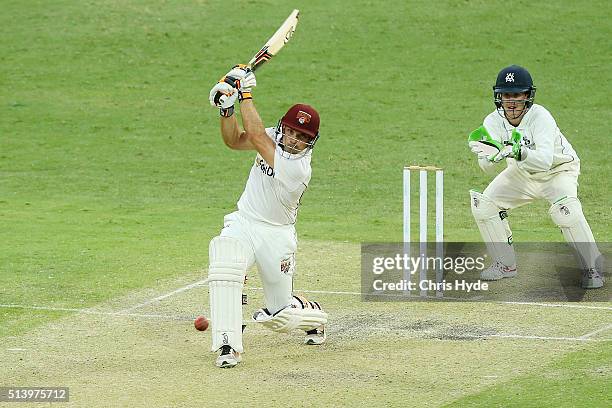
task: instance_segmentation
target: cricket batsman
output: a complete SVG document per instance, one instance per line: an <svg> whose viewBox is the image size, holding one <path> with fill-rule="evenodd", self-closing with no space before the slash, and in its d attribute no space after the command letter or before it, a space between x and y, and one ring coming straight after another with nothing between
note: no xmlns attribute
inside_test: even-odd
<svg viewBox="0 0 612 408"><path fill-rule="evenodd" d="M295 225L300 201L311 179L311 154L319 135L319 114L313 107L303 104L292 105L275 127L265 128L253 102L251 88L257 85L255 75L247 65L236 65L210 90L210 103L220 109L220 129L224 143L233 150L253 150L257 153L244 190L237 204L237 210L225 216L220 235L212 239L209 246L209 271L208 276L212 333L212 351L220 353L215 363L219 368L233 367L240 362L243 349L242 334L242 292L246 271L256 263L263 284L265 307L256 311L252 320L274 331L287 332L297 329L305 331L305 344L324 344L326 337L324 325L328 316L318 303L292 294L297 240ZM243 130L239 125L235 111L236 100L240 102L240 111Z"/></svg>
<svg viewBox="0 0 612 408"><path fill-rule="evenodd" d="M601 256L577 195L580 160L572 146L561 132L550 112L542 106L534 103L536 88L528 71L523 67L512 65L501 70L493 87L494 102L496 109L485 118L483 125L470 134L468 142L471 149L477 156L480 167L486 173L490 173L499 162L506 161L507 166L488 186L483 193L470 191L472 212L489 253L494 259L493 265L481 272L481 280L497 280L518 275L511 232L507 218L507 211L540 199L545 199L551 204L549 213L553 221L561 230L566 240L574 249L578 256L582 269L581 286L586 289L599 288L604 285Z"/></svg>

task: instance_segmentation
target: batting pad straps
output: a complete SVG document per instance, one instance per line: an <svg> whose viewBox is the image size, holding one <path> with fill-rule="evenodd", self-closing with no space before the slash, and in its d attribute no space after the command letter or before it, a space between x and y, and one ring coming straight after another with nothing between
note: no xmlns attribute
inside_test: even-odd
<svg viewBox="0 0 612 408"><path fill-rule="evenodd" d="M272 315L265 309L260 309L254 313L253 320L274 331L281 332L289 332L296 329L307 331L317 328L327 323L328 314L321 310L319 303L314 302L310 302L302 298L294 297L291 304L274 315Z"/></svg>
<svg viewBox="0 0 612 408"><path fill-rule="evenodd" d="M238 352L243 352L242 335L242 289L247 266L247 253L244 247L238 240L228 237L215 237L211 242L209 248L210 263L208 281L209 285L212 341L211 351L216 351L224 345L228 345Z"/></svg>

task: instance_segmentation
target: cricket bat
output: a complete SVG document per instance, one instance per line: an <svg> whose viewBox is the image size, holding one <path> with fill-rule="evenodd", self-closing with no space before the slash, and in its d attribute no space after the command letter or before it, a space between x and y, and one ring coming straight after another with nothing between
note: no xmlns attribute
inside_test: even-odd
<svg viewBox="0 0 612 408"><path fill-rule="evenodd" d="M297 26L299 13L299 10L295 9L292 12L272 36L265 44L252 58L247 65L252 71L256 70L278 53L291 38ZM217 92L213 100L216 105L219 103L220 99L225 96L221 92Z"/></svg>
<svg viewBox="0 0 612 408"><path fill-rule="evenodd" d="M291 38L296 29L299 16L299 10L295 9L287 18L278 29L259 51L255 54L249 62L248 65L254 71L256 70L278 53Z"/></svg>

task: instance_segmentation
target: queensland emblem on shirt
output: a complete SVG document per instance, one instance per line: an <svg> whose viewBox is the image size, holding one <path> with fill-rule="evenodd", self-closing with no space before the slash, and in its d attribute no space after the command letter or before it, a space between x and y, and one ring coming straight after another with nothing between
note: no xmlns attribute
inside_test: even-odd
<svg viewBox="0 0 612 408"><path fill-rule="evenodd" d="M258 155L256 158L255 163L255 167L258 167L262 172L262 173L266 175L274 178L275 174L274 169L266 163L264 159L260 156Z"/></svg>

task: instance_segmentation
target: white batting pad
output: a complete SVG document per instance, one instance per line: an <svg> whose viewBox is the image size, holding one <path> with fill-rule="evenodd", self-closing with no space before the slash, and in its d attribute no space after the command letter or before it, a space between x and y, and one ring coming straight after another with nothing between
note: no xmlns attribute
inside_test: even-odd
<svg viewBox="0 0 612 408"><path fill-rule="evenodd" d="M238 352L243 352L242 335L242 291L247 265L247 252L241 243L234 238L217 236L211 242L209 248L209 257L210 261L208 278L210 299L212 343L211 351L216 352L224 345L228 345Z"/></svg>
<svg viewBox="0 0 612 408"><path fill-rule="evenodd" d="M317 302L309 302L302 298L294 297L291 304L274 315L272 315L265 309L260 309L255 312L253 316L253 320L274 331L281 332L289 332L296 329L307 331L317 328L327 323L328 314L322 311Z"/></svg>
<svg viewBox="0 0 612 408"><path fill-rule="evenodd" d="M580 201L575 197L565 197L552 205L548 211L554 223L559 226L567 242L574 247L578 254L583 268L588 269L596 267L596 262L600 255L601 255L595 243L594 237L583 213Z"/></svg>
<svg viewBox="0 0 612 408"><path fill-rule="evenodd" d="M508 267L515 267L516 261L514 250L512 243L512 233L507 220L507 213L501 209L491 200L487 196L472 190L470 191L472 212L483 239L491 256L496 260Z"/></svg>

